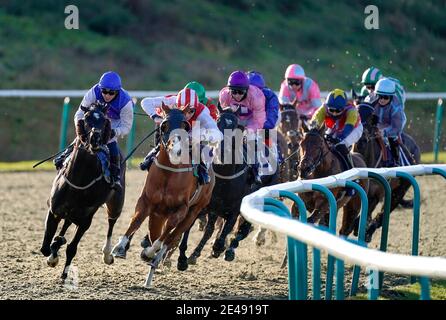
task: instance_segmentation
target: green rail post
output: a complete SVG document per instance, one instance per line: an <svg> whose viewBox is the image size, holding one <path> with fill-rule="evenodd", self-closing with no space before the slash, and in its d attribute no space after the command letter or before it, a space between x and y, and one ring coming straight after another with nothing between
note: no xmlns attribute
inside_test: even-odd
<svg viewBox="0 0 446 320"><path fill-rule="evenodd" d="M411 175L405 172L397 171L395 176L407 179L411 184L413 188L414 195L413 206L413 225L412 248L412 255L417 257L418 253L419 234L420 212L420 191L419 186L415 178ZM417 278L412 276L410 279L410 283L415 283Z"/></svg>
<svg viewBox="0 0 446 320"><path fill-rule="evenodd" d="M134 142L135 131L136 125L135 117L133 115L133 120L131 129L128 136L126 143L126 153L129 154L133 148ZM132 161L133 155L128 161L128 165L127 163L128 168L131 168L132 166ZM133 97L135 98L132 98L133 103L133 107L135 106L137 102L137 98Z"/></svg>
<svg viewBox="0 0 446 320"><path fill-rule="evenodd" d="M344 261L341 259L336 259L336 300L344 300L345 297L344 292Z"/></svg>
<svg viewBox="0 0 446 320"><path fill-rule="evenodd" d="M297 240L298 248L297 252L299 264L297 264L298 272L297 279L299 287L303 289L298 291L299 295L298 299L308 299L308 274L307 270L308 266L308 262L307 245ZM305 204L302 199L292 192L280 190L278 196L290 199L294 202L298 209L299 215L299 220L304 223L308 222L307 221L306 208Z"/></svg>
<svg viewBox="0 0 446 320"><path fill-rule="evenodd" d="M334 196L330 190L326 187L321 185L313 184L311 186L313 191L318 191L324 194L327 198L329 205L329 232L336 235L336 227L337 209L337 205L336 200ZM335 258L328 254L327 269L326 281L326 285L325 300L332 300L332 289L334 273Z"/></svg>
<svg viewBox="0 0 446 320"><path fill-rule="evenodd" d="M70 108L69 101L70 103L70 99L69 97L65 97L64 101L62 114L61 121L60 133L59 144L59 150L63 150L66 146L67 134L68 120Z"/></svg>
<svg viewBox="0 0 446 320"><path fill-rule="evenodd" d="M377 300L379 296L379 274L378 270L374 269L369 269L368 272L369 273L368 280L368 299L371 300Z"/></svg>
<svg viewBox="0 0 446 320"><path fill-rule="evenodd" d="M296 245L295 239L291 237L287 237L288 272L289 272L288 280L289 290L289 300L298 300L301 296L298 280L297 264L298 264L297 258ZM284 217L291 217L291 214L286 206L281 202L275 199L269 198L264 198L264 202L263 211L270 211Z"/></svg>
<svg viewBox="0 0 446 320"><path fill-rule="evenodd" d="M372 172L368 172L368 177L378 182L383 186L384 190L384 210L382 224L382 229L380 247L380 251L386 252L387 248L390 217L391 199L391 195L392 191L389 183L384 177L379 174ZM383 289L382 288L383 280L383 272L379 272L379 290Z"/></svg>
<svg viewBox="0 0 446 320"><path fill-rule="evenodd" d="M430 300L430 283L429 278L425 277L419 277L420 280L421 290L420 300Z"/></svg>
<svg viewBox="0 0 446 320"><path fill-rule="evenodd" d="M442 103L443 103L442 99L438 99L437 107L436 112L436 118L434 134L434 146L433 150L434 156L434 162L436 163L438 162L439 144L440 146L441 132L442 120L443 108Z"/></svg>
<svg viewBox="0 0 446 320"><path fill-rule="evenodd" d="M356 183L351 181L347 181L345 185L346 187L355 189L358 193L360 197L361 201L361 209L359 226L359 230L358 239L360 243L365 243L365 236L367 224L368 208L368 201L367 194L360 185ZM355 264L353 271L352 283L350 293L351 296L356 295L358 287L359 278L360 274L360 267Z"/></svg>

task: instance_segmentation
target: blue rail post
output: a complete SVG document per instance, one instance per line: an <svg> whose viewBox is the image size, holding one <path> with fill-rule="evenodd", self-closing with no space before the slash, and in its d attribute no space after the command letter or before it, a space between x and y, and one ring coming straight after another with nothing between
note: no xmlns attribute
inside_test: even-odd
<svg viewBox="0 0 446 320"><path fill-rule="evenodd" d="M127 154L129 154L133 148L134 142L135 131L136 125L135 117L133 117L133 119L132 126L127 139L126 144L126 150ZM128 165L127 163L128 168L131 168L132 166L132 161L133 155L128 161ZM132 98L133 104L133 106L135 106L137 101L137 98Z"/></svg>
<svg viewBox="0 0 446 320"><path fill-rule="evenodd" d="M326 187L321 185L313 184L312 183L311 187L313 191L318 191L322 193L327 197L329 205L329 232L336 235L336 227L337 209L337 205L336 200L334 196L330 190ZM334 273L335 258L328 254L327 269L326 281L326 285L325 300L332 300L332 289ZM319 260L320 261L320 252L318 249L314 249L313 256L316 252L314 251L318 250ZM319 273L320 271L320 263L319 264ZM315 292L313 292L314 297ZM313 264L313 268L315 267ZM319 276L320 279L320 273ZM319 289L320 292L320 286Z"/></svg>
<svg viewBox="0 0 446 320"><path fill-rule="evenodd" d="M308 276L307 271L308 265L307 244L297 241L298 248L297 252L299 263L297 264L298 272L297 277L298 285L301 290L298 290L298 299L308 299ZM306 208L305 204L302 199L292 192L280 190L278 196L290 199L294 202L298 209L299 215L299 220L304 223L308 222L307 221Z"/></svg>
<svg viewBox="0 0 446 320"><path fill-rule="evenodd" d="M378 182L383 186L384 190L384 210L382 224L382 229L380 247L380 251L386 252L387 248L390 216L391 200L391 195L392 191L389 183L384 177L379 174L372 172L368 172L368 177ZM383 272L379 272L379 290L383 289L382 288L383 280Z"/></svg>
<svg viewBox="0 0 446 320"><path fill-rule="evenodd" d="M417 257L418 253L419 234L420 214L420 191L419 186L415 178L411 175L405 172L397 171L395 176L407 179L411 184L413 188L414 195L413 206L413 225L412 248L412 255ZM410 280L411 284L416 282L416 277L411 277Z"/></svg>
<svg viewBox="0 0 446 320"><path fill-rule="evenodd" d="M65 97L64 101L62 114L61 121L60 133L59 144L59 150L63 150L66 146L67 134L68 120L70 108L69 101L70 103L70 99L69 97Z"/></svg>
<svg viewBox="0 0 446 320"><path fill-rule="evenodd" d="M365 236L367 224L368 208L368 200L367 195L360 185L356 183L351 181L347 181L345 185L346 187L355 189L358 193L360 197L361 201L361 211L360 216L359 229L358 240L361 245L365 243ZM360 267L355 264L353 271L352 283L351 287L350 296L356 295L358 287L359 278L360 274Z"/></svg>
<svg viewBox="0 0 446 320"><path fill-rule="evenodd" d="M420 300L430 300L430 283L429 278L425 277L419 277L420 280L421 290Z"/></svg>
<svg viewBox="0 0 446 320"><path fill-rule="evenodd" d="M441 137L441 129L442 123L443 105L442 107L443 102L442 99L438 99L437 107L436 112L436 118L434 134L434 146L433 150L434 156L434 162L436 163L438 162L438 158L439 148Z"/></svg>

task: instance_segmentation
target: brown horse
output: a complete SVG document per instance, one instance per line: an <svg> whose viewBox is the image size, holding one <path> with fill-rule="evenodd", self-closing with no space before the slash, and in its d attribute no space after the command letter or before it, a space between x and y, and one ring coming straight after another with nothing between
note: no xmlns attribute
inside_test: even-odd
<svg viewBox="0 0 446 320"><path fill-rule="evenodd" d="M173 164L179 161L171 159L179 155L179 144L183 145L182 150L186 149L188 154L190 149L188 133L189 126L184 114L188 112L188 107L183 112L177 109L170 109L163 104L163 110L166 118L160 126L161 144L159 152L147 175L144 187L136 205L135 212L125 234L114 248L113 253L116 257L125 258L126 246L133 235L139 228L145 219L149 217L149 239L152 246L142 249L141 258L147 262L151 262L155 269L169 250L176 248L183 232L189 229L202 209L207 206L210 200L215 181L213 173L211 170L211 183L201 186L194 174L195 167L186 163ZM180 129L187 134L185 138L175 133ZM179 261L188 259L180 256Z"/></svg>
<svg viewBox="0 0 446 320"><path fill-rule="evenodd" d="M325 177L343 172L343 169L340 159L335 154L328 142L324 139L323 134L325 128L308 130L304 124L302 128L304 135L300 143L300 160L298 168L298 174L301 179L313 179ZM342 187L330 189L337 200L337 208L343 208L343 216L342 225L339 234L347 236L354 230L354 222L360 211L361 203L359 196L357 194L352 197L346 195ZM328 227L329 219L329 208L327 199L318 192L307 192L299 195L305 203L307 208L313 214L308 218L308 222L313 223L318 223ZM355 167L367 167L361 155L357 153L353 153L352 158ZM366 192L368 191L368 180L361 180L359 183ZM293 213L297 215L296 209L293 205Z"/></svg>
<svg viewBox="0 0 446 320"><path fill-rule="evenodd" d="M355 151L362 154L368 167L377 168L384 166L382 161L384 157L383 152L387 152L384 145L379 129L374 125L372 125L369 110L370 106L362 103L359 107L363 124L363 134L354 147ZM368 196L369 200L368 224L365 241L370 242L373 234L382 224L384 213L384 205L373 220L371 214L379 203L384 197L384 189L376 182L372 180L370 184L370 188ZM404 179L398 178L389 180L392 191L390 213L400 204L404 205L407 201L403 199L411 185ZM413 138L409 135L402 133L402 150L411 165L420 163L420 151ZM356 235L359 221L356 221L355 233Z"/></svg>
<svg viewBox="0 0 446 320"><path fill-rule="evenodd" d="M292 181L297 180L297 165L299 161L299 155L298 151L300 139L303 137L300 131L302 120L300 119L295 107L291 105L280 105L281 120L279 125L278 130L281 135L285 140L285 145L279 140L280 148L287 147L281 150L284 150L284 159L286 160L283 164L283 168L287 173L287 178L281 182Z"/></svg>

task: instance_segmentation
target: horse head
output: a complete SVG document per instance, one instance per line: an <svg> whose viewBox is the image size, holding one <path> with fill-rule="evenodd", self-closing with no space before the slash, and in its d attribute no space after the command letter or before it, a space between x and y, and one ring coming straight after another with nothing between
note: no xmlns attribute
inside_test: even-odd
<svg viewBox="0 0 446 320"><path fill-rule="evenodd" d="M312 175L318 166L322 163L324 159L323 159L329 149L328 145L323 136L325 130L325 126L322 126L320 129L316 128L308 128L304 124L301 129L304 133L303 137L299 144L300 148L300 161L298 167L298 173L300 178L305 179Z"/></svg>
<svg viewBox="0 0 446 320"><path fill-rule="evenodd" d="M279 127L281 133L286 137L288 144L292 149L297 146L301 135L298 129L300 126L300 122L299 116L294 106L289 104L281 105L280 106L281 119Z"/></svg>
<svg viewBox="0 0 446 320"><path fill-rule="evenodd" d="M168 153L171 162L177 164L181 162L184 163L181 155L189 155L189 132L191 128L189 123L186 119L186 114L190 112L190 106L188 106L182 110L175 108L170 108L163 103L162 108L165 118L159 127L161 139L161 143L163 147Z"/></svg>
<svg viewBox="0 0 446 320"><path fill-rule="evenodd" d="M81 109L85 112L84 119L84 124L87 135L85 143L89 152L95 153L100 150L103 145L107 143L111 136L111 125L110 121L106 115L108 108L108 104L103 104L98 102L93 104L88 107L81 106Z"/></svg>

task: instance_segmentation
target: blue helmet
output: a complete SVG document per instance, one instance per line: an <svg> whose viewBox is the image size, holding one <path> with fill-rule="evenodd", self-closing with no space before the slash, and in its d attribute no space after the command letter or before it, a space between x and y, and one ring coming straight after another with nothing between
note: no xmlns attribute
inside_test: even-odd
<svg viewBox="0 0 446 320"><path fill-rule="evenodd" d="M262 89L265 87L265 82L263 76L260 72L254 71L248 71L247 74L250 84Z"/></svg>
<svg viewBox="0 0 446 320"><path fill-rule="evenodd" d="M121 79L119 75L115 72L111 71L108 71L101 76L99 83L99 88L104 89L116 90L120 90L122 85L121 84Z"/></svg>
<svg viewBox="0 0 446 320"><path fill-rule="evenodd" d="M334 109L338 111L342 111L347 105L348 104L348 100L347 95L344 90L338 89L334 89L336 90L331 91L327 97L325 103L326 107L330 109Z"/></svg>

